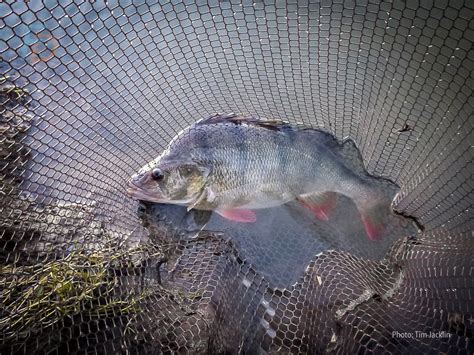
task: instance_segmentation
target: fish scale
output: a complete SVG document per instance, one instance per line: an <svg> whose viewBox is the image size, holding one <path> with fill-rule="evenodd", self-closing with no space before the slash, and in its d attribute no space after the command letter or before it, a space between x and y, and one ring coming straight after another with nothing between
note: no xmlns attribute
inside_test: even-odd
<svg viewBox="0 0 474 355"><path fill-rule="evenodd" d="M261 132L255 132L252 128L245 125L236 126L235 124L219 124L216 128L224 130L228 133L229 138L236 137L239 144L232 144L228 145L224 144L224 149L216 149L225 153L223 159L227 163L218 167L225 167L227 173L218 175L219 186L224 185L221 190L222 192L232 190L242 190L231 194L228 200L233 200L235 194L244 195L248 195L263 190L263 186L270 185L278 187L283 185L290 186L287 181L281 182L289 172L290 164L281 164L281 160L286 161L288 160L287 154L278 154L279 147L284 146L278 140L282 141L281 137L276 137L273 131L268 135L266 128ZM266 165L269 167L283 167L285 170L283 176L281 173L277 174L271 169L257 169ZM225 142L228 137L224 137L216 142L217 147ZM221 180L220 176L227 177Z"/></svg>

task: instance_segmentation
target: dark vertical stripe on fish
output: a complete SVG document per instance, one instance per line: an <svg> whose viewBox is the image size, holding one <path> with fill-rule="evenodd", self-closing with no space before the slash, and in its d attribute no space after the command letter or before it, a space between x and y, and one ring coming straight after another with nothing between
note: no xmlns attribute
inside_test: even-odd
<svg viewBox="0 0 474 355"><path fill-rule="evenodd" d="M242 140L242 152L240 165L241 165L241 180L244 185L246 185L250 182L246 178L249 172L254 171L248 169L251 169L250 153L251 147L249 146L251 139L250 135L252 131L245 129L247 125L239 125L237 130L239 135Z"/></svg>
<svg viewBox="0 0 474 355"><path fill-rule="evenodd" d="M284 163L285 167L285 175L288 179L292 179L293 174L292 167L294 168L295 166L300 164L299 161L294 161L301 158L294 151L302 148L297 145L298 135L299 133L295 130L291 128L284 129L285 138L285 142L288 148L285 151L285 159ZM296 193L296 190L291 192ZM292 183L289 181L287 181L287 183Z"/></svg>
<svg viewBox="0 0 474 355"><path fill-rule="evenodd" d="M205 131L207 130L202 130L201 136L202 135L203 146L207 148L206 149L207 158L210 162L214 161L214 149L211 149L209 142L209 132Z"/></svg>
<svg viewBox="0 0 474 355"><path fill-rule="evenodd" d="M271 151L274 150L274 156L271 152L267 153L274 158L272 159L275 159L275 163L279 165L281 165L282 150L283 147L282 147L277 133L271 136L272 138L270 142L269 143L269 148L267 148ZM280 176L272 176L271 179L275 182L279 179L283 178ZM280 166L280 170L282 174L286 173L281 169L285 169Z"/></svg>

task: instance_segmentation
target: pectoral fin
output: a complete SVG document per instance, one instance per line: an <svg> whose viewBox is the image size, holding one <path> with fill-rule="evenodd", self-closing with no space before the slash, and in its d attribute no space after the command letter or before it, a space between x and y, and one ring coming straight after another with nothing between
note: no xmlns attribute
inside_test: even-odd
<svg viewBox="0 0 474 355"><path fill-rule="evenodd" d="M297 199L304 206L313 212L313 213L318 219L326 221L329 220L330 214L336 205L337 199L337 194L333 192L325 192L323 193L317 193L301 195Z"/></svg>
<svg viewBox="0 0 474 355"><path fill-rule="evenodd" d="M211 217L212 213L212 211L200 210L194 210L193 219L194 217L194 222L199 226L203 226L207 223L208 223Z"/></svg>
<svg viewBox="0 0 474 355"><path fill-rule="evenodd" d="M227 209L225 210L216 210L215 212L227 219L230 220L239 222L250 223L256 222L257 218L255 212L251 211L252 210L236 209Z"/></svg>

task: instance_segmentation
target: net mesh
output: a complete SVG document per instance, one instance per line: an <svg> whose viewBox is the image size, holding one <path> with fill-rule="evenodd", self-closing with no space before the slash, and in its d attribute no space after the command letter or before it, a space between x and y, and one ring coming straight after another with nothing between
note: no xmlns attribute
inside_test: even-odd
<svg viewBox="0 0 474 355"><path fill-rule="evenodd" d="M1 199L0 240L1 353L174 353L356 353L440 352L465 354L473 352L472 202L473 74L474 6L469 0L383 1L214 1L27 1L0 1L0 157ZM424 227L423 233L400 235L383 258L374 259L335 248L314 255L294 284L283 287L247 259L234 240L205 231L193 237L172 223L172 218L158 210L149 218L150 205L138 205L123 193L128 179L138 168L153 159L182 128L217 111L282 119L331 132L340 139L349 137L357 143L369 173L391 179L401 187L393 206L403 214L415 217Z"/></svg>

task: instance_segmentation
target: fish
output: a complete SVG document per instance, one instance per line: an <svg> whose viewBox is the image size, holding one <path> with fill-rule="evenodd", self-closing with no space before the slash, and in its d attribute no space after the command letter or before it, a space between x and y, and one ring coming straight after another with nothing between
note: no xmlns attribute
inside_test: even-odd
<svg viewBox="0 0 474 355"><path fill-rule="evenodd" d="M281 120L266 120L232 113L213 115L200 120L179 132L158 157L145 165L128 180L127 194L133 198L145 201L186 206L188 211L193 210L213 211L231 221L250 223L257 221L256 210L279 206L292 201L297 201L307 208L320 220L329 220L332 211L336 206L338 193L349 197L356 205L369 240L379 240L385 228L387 215L390 211L390 201L376 185L370 175L353 171L338 151L342 144L328 132L290 124Z"/></svg>

